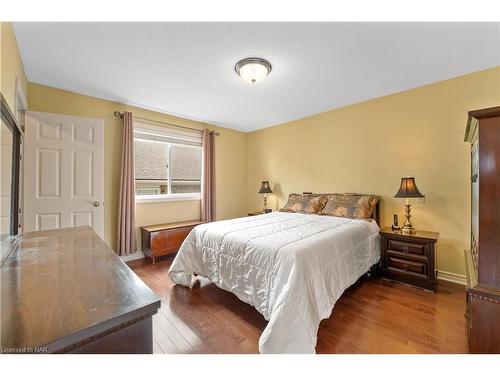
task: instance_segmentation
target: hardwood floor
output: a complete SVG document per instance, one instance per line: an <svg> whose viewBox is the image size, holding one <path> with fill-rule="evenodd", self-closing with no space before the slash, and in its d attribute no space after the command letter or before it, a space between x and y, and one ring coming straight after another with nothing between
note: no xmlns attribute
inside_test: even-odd
<svg viewBox="0 0 500 375"><path fill-rule="evenodd" d="M317 353L466 353L466 328L464 316L465 302L465 287L439 280L436 294L379 279L375 280L362 280L345 292L335 306L331 317L321 323L318 336ZM267 322L254 308L241 301L234 295L221 289L204 278L192 289L174 285L166 275L174 256L170 256L160 260L154 265L144 259L128 263L132 270L161 297L162 304L158 313L153 317L154 353L258 353L258 340Z"/></svg>

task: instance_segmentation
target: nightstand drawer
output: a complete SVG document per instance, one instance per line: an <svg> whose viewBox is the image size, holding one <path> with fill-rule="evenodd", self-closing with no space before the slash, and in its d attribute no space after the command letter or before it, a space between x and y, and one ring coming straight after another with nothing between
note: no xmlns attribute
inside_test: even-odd
<svg viewBox="0 0 500 375"><path fill-rule="evenodd" d="M387 267L394 270L413 273L414 274L419 274L425 277L427 274L427 262L420 262L412 260L405 259L393 256L391 254L387 254Z"/></svg>
<svg viewBox="0 0 500 375"><path fill-rule="evenodd" d="M401 241L395 240L390 239L388 242L388 249L391 250L401 252L406 254L421 255L425 255L425 244L405 242Z"/></svg>

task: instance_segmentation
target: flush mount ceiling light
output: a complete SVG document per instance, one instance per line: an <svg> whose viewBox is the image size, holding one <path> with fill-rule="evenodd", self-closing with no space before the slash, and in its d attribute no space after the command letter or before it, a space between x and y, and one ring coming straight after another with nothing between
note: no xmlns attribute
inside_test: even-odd
<svg viewBox="0 0 500 375"><path fill-rule="evenodd" d="M272 68L271 64L266 60L261 58L255 57L250 57L239 61L235 66L235 70L239 75L242 79L250 83L254 84L261 81L265 79L267 75L271 72Z"/></svg>

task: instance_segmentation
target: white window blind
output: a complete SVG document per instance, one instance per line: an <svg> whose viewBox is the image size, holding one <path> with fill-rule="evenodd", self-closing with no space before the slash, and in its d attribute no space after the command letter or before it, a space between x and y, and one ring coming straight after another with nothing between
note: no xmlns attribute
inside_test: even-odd
<svg viewBox="0 0 500 375"><path fill-rule="evenodd" d="M200 131L164 126L160 126L140 121L134 121L135 184L136 200L141 202L176 199L201 199L202 135Z"/></svg>
<svg viewBox="0 0 500 375"><path fill-rule="evenodd" d="M134 122L134 137L138 139L170 143L175 144L193 146L202 146L202 137L200 131L185 129L186 130L173 127L164 126L159 126L138 122Z"/></svg>

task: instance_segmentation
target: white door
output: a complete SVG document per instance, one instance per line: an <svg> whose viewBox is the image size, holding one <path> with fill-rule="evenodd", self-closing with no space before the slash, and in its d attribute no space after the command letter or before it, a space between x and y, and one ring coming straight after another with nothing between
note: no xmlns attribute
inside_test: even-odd
<svg viewBox="0 0 500 375"><path fill-rule="evenodd" d="M24 165L24 232L86 225L90 225L102 238L104 233L104 202L103 133L104 127L103 120L97 119L38 112L27 112L25 126Z"/></svg>

